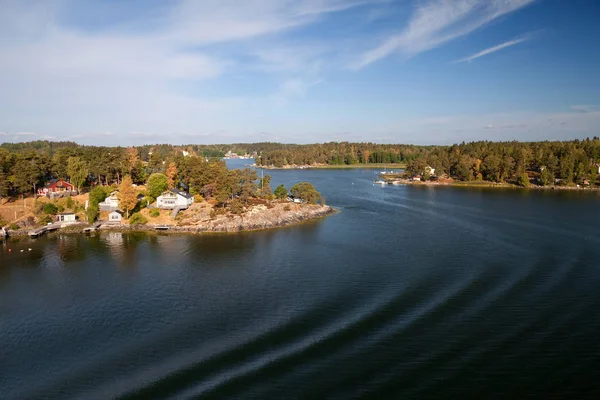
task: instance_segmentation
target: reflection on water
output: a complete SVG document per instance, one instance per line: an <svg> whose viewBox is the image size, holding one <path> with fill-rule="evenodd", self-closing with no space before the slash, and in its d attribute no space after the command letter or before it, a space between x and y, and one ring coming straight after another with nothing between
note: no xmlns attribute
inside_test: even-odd
<svg viewBox="0 0 600 400"><path fill-rule="evenodd" d="M599 360L600 252L596 193L408 187L373 187L371 170L303 171L271 171L274 185L311 180L341 212L323 220L282 229L240 234L185 235L154 233L101 232L87 236L55 234L35 240L26 238L1 244L0 255L0 385L4 398L215 398L524 398L597 398L600 392L595 373Z"/></svg>

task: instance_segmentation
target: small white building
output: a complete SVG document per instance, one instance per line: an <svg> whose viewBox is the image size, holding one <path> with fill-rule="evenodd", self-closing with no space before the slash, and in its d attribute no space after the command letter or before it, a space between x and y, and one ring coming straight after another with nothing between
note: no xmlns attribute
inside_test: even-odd
<svg viewBox="0 0 600 400"><path fill-rule="evenodd" d="M119 206L118 191L114 191L102 202L98 203L99 209L101 211L115 211L119 209Z"/></svg>
<svg viewBox="0 0 600 400"><path fill-rule="evenodd" d="M71 213L67 212L65 213L61 213L57 214L57 222L66 223L72 223L76 222L76 217L75 213Z"/></svg>
<svg viewBox="0 0 600 400"><path fill-rule="evenodd" d="M193 195L185 192L173 189L169 189L162 193L157 199L157 208L162 209L173 209L175 208L186 209L192 204L194 200Z"/></svg>
<svg viewBox="0 0 600 400"><path fill-rule="evenodd" d="M110 213L109 212L108 219L109 217L109 222L114 223L121 223L122 219L122 215L118 211L114 211Z"/></svg>

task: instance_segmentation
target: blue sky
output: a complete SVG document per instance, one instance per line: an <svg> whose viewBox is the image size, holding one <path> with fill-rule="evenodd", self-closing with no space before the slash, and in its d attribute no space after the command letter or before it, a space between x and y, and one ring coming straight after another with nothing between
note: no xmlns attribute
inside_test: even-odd
<svg viewBox="0 0 600 400"><path fill-rule="evenodd" d="M443 144L475 140L560 140L600 135L600 27L597 23L600 2L587 0L211 0L0 0L0 141L69 140L87 144L126 145L148 143L219 143L272 141L303 143L349 140L388 143Z"/></svg>

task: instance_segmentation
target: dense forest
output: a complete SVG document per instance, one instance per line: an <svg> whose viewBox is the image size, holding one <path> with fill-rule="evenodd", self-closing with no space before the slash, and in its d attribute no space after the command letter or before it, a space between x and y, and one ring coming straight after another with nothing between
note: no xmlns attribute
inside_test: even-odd
<svg viewBox="0 0 600 400"><path fill-rule="evenodd" d="M405 163L408 175L421 175L427 178L429 167L434 168L436 177L445 175L460 181L512 182L526 186L530 183L549 185L597 184L600 155L600 138L591 139L557 142L493 142L485 141L442 146L387 145L368 143L329 143L306 145L297 145L270 143L176 146L167 144L147 145L135 147L113 147L85 146L70 142L37 141L22 143L5 143L0 146L0 197L32 193L51 178L61 178L69 180L80 190L88 187L120 184L125 175L129 175L134 184L144 184L152 173L166 174L182 188L207 197L230 197L243 189L245 179L264 186L251 171L245 171L246 177L232 176L239 173L229 171L220 159L227 151L257 155L256 164L268 166L331 164Z"/></svg>
<svg viewBox="0 0 600 400"><path fill-rule="evenodd" d="M98 215L98 204L114 190L118 188L121 205L127 216L139 206L138 197L140 193L134 185L146 185L145 196L146 204L151 203L167 188L182 189L200 197L223 209L227 208L233 213L241 212L251 199L269 200L287 198L288 190L282 185L272 192L269 174L260 179L254 169L229 169L220 157L209 158L209 154L222 156L223 148L231 146L178 146L164 145L144 146L137 148L81 146L71 142L53 142L39 141L18 144L6 143L0 146L0 200L4 197L31 194L51 179L58 178L69 181L80 192L90 190L90 203L87 212L88 220L93 221ZM300 182L289 189L292 195L313 204L322 199L320 194L310 183Z"/></svg>
<svg viewBox="0 0 600 400"><path fill-rule="evenodd" d="M256 162L264 165L280 167L287 164L306 165L317 163L329 164L406 163L406 173L410 176L422 176L426 179L444 176L460 181L481 181L514 183L525 187L532 183L545 186L550 185L597 185L600 159L600 140L596 136L592 139L557 142L496 142L484 141L458 144L446 146L377 145L369 143L332 143L308 145L286 145L262 151L261 158ZM429 177L431 168L435 169L435 177Z"/></svg>
<svg viewBox="0 0 600 400"><path fill-rule="evenodd" d="M512 142L475 142L445 147L436 147L424 153L422 157L408 162L406 169L408 175L421 175L427 178L429 167L434 168L437 176L445 175L460 181L482 181L514 183L523 186L534 184L545 186L552 185L597 185L600 159L600 140L595 137L591 139L557 142L532 142L528 143Z"/></svg>
<svg viewBox="0 0 600 400"><path fill-rule="evenodd" d="M330 142L332 143L301 145L289 145L269 143L263 144L253 150L261 155L255 162L259 165L281 167L287 165L311 165L316 164L339 165L367 164L372 163L402 163L419 158L426 154L434 146L394 145L388 145L369 143Z"/></svg>

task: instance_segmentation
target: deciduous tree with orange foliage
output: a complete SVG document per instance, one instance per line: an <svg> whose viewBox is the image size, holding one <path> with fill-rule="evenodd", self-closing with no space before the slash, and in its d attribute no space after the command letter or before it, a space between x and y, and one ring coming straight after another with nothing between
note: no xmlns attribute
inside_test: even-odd
<svg viewBox="0 0 600 400"><path fill-rule="evenodd" d="M177 168L174 162L171 162L168 167L166 173L167 179L168 177L168 187L171 188L175 188L175 183L176 185L178 173Z"/></svg>
<svg viewBox="0 0 600 400"><path fill-rule="evenodd" d="M137 198L138 194L136 190L133 186L131 177L128 175L123 178L123 179L119 187L119 193L118 195L120 208L126 212L126 218L129 218L129 212L134 209L138 202Z"/></svg>

